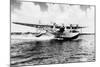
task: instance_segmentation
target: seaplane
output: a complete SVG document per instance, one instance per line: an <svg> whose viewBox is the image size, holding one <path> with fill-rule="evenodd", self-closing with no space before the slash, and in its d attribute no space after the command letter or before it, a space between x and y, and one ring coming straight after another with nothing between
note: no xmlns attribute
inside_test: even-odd
<svg viewBox="0 0 100 67"><path fill-rule="evenodd" d="M55 23L54 23L51 25L35 24L24 23L16 22L11 22L14 24L27 26L32 27L38 28L38 29L46 32L42 32L36 33L38 34L34 36L36 37L40 37L44 35L53 35L54 37L54 39L61 40L71 40L75 39L79 37L80 33L79 29L86 28L86 27L79 26L78 24L72 24L64 26L66 25L62 24L64 25L58 25Z"/></svg>

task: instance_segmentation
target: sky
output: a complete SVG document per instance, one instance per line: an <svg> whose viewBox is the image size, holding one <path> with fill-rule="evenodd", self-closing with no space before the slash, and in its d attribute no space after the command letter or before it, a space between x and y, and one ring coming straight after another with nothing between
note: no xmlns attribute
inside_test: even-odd
<svg viewBox="0 0 100 67"><path fill-rule="evenodd" d="M79 24L81 26L86 26L87 28L82 31L85 32L94 33L94 22L95 24L94 19L95 21L94 16L94 8L95 10L94 6L86 5L82 5L66 4L58 4L54 3L38 2L24 2L17 0L11 0L11 28L11 32L32 32L36 30L36 29L30 27L18 25L12 23L13 22L29 23L34 24L39 24L39 20L41 24L51 24L53 22L57 23L59 25L63 24L67 25L72 24Z"/></svg>

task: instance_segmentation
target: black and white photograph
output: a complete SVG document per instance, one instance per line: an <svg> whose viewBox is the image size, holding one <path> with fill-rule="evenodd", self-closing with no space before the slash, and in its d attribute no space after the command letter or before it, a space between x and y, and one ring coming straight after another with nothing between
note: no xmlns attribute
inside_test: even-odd
<svg viewBox="0 0 100 67"><path fill-rule="evenodd" d="M59 64L76 63L89 62L95 62L95 53L96 55L95 48L95 22L96 24L95 17L95 5L74 4L66 3L45 2L22 0L10 0L10 21L11 19L10 26L11 29L10 34L10 64L12 67L15 66L31 66L40 65Z"/></svg>

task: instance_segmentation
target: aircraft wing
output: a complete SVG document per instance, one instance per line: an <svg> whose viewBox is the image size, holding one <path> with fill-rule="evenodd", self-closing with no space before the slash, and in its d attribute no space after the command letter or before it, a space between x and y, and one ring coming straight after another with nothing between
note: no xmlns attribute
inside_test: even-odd
<svg viewBox="0 0 100 67"><path fill-rule="evenodd" d="M31 27L40 28L53 28L53 25L48 25L36 24L32 24L24 23L16 22L12 22L15 24L27 26ZM64 26L68 29L76 29L85 28L87 27L75 26ZM55 28L61 28L61 26L55 26Z"/></svg>
<svg viewBox="0 0 100 67"><path fill-rule="evenodd" d="M34 24L23 23L17 22L12 22L15 24L27 26L31 27L40 28L46 27L53 28L53 25L46 25ZM60 28L60 26L56 26L56 28Z"/></svg>
<svg viewBox="0 0 100 67"><path fill-rule="evenodd" d="M85 28L87 27L80 27L82 26L74 27L66 26L67 29L76 29Z"/></svg>

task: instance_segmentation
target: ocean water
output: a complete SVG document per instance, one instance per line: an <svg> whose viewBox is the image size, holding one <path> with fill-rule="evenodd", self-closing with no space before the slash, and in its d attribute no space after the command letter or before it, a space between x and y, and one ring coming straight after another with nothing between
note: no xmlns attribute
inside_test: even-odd
<svg viewBox="0 0 100 67"><path fill-rule="evenodd" d="M11 65L25 66L40 65L55 64L71 63L84 62L91 62L95 61L95 39L94 35L80 35L79 38L71 41L64 41L52 40L54 39L39 41L39 40L37 41L33 39L17 39L11 38L11 52L10 50L11 54Z"/></svg>

